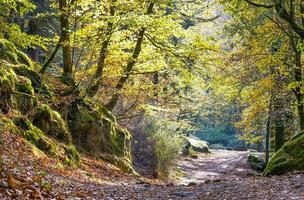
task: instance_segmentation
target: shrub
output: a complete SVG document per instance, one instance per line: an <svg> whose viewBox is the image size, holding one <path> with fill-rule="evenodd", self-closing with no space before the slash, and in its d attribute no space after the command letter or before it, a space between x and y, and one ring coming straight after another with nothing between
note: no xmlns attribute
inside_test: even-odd
<svg viewBox="0 0 304 200"><path fill-rule="evenodd" d="M164 119L163 121L150 118L145 126L145 130L149 135L149 139L154 141L154 150L156 155L157 161L157 173L158 177L163 178L168 178L174 170L174 164L179 155L179 153L182 147L182 140L179 134L176 133L174 126L170 126L168 122Z"/></svg>

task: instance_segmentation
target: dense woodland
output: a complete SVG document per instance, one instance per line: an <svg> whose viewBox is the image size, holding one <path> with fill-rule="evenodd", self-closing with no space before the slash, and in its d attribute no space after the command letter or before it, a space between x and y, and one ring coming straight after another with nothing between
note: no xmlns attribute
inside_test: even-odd
<svg viewBox="0 0 304 200"><path fill-rule="evenodd" d="M157 197L153 190L168 193L168 199L262 199L256 195L267 195L250 189L251 181L264 185L281 183L281 179L286 180L287 190L281 190L279 185L270 190L265 199L304 199L303 177L304 163L304 97L303 78L304 2L299 0L52 0L0 0L0 172L0 199L66 199L71 198L88 199L167 199L161 195ZM237 155L240 161L223 163L235 169L244 159L249 171L243 178L243 183L231 180L230 171L218 172L226 179L230 180L232 189L222 189L222 179L204 179L204 184L214 181L209 188L192 181L184 188L178 184L186 175L184 162L198 163L195 171L204 171L206 167L220 169L221 163L216 158L222 154L227 157ZM125 185L142 185L134 197L129 193L137 191L137 186L122 189L118 184L121 180ZM116 187L104 186L106 180ZM301 184L294 189L292 184ZM154 185L162 185L162 189Z"/></svg>

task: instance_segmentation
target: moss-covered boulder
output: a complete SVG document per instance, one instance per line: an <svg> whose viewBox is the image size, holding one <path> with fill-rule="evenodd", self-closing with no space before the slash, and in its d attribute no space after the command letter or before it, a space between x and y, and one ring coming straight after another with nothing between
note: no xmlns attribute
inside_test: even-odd
<svg viewBox="0 0 304 200"><path fill-rule="evenodd" d="M35 115L33 120L33 124L39 128L46 134L55 138L68 144L71 143L71 135L70 135L68 127L65 121L64 121L59 113L53 110L47 105L43 104L38 107Z"/></svg>
<svg viewBox="0 0 304 200"><path fill-rule="evenodd" d="M5 60L13 64L24 64L32 68L33 64L30 58L24 53L18 49L17 50L16 46L7 40L5 39L0 39L0 59Z"/></svg>
<svg viewBox="0 0 304 200"><path fill-rule="evenodd" d="M22 113L26 113L33 107L35 102L34 95L34 90L32 86L31 82L28 78L21 76L16 75L12 68L10 64L2 60L0 63L1 66L0 71L0 107L2 112L5 113L9 111L12 107Z"/></svg>
<svg viewBox="0 0 304 200"><path fill-rule="evenodd" d="M15 90L16 83L17 77L13 70L9 68L2 63L1 62L0 73L0 112L5 113L9 112L9 111L12 106L12 97Z"/></svg>
<svg viewBox="0 0 304 200"><path fill-rule="evenodd" d="M198 139L187 137L183 137L184 143L184 145L182 153L183 155L187 155L191 156L197 153L207 153L211 152L209 150L208 143L205 141L200 140Z"/></svg>
<svg viewBox="0 0 304 200"><path fill-rule="evenodd" d="M254 170L261 172L263 172L266 166L265 163L264 159L263 159L257 154L255 154L251 153L248 157L247 161L250 167Z"/></svg>
<svg viewBox="0 0 304 200"><path fill-rule="evenodd" d="M80 162L80 157L77 150L76 149L72 144L64 144L56 141L50 138L40 129L32 124L32 122L27 119L23 117L17 117L14 119L14 123L20 130L20 131L26 140L33 144L33 145L46 154L53 157L58 159L64 163L70 165L74 165Z"/></svg>
<svg viewBox="0 0 304 200"><path fill-rule="evenodd" d="M11 133L15 134L19 133L19 130L18 129L12 120L6 116L2 114L0 114L0 146L3 142L3 139L2 134L7 131L11 132Z"/></svg>
<svg viewBox="0 0 304 200"><path fill-rule="evenodd" d="M293 171L303 171L304 169L304 133L300 133L289 141L285 143L285 145L277 152L274 155L269 162L264 172L265 177L266 176L271 175L277 175Z"/></svg>
<svg viewBox="0 0 304 200"><path fill-rule="evenodd" d="M68 121L70 129L72 134L73 142L83 151L99 156L102 154L107 155L107 160L111 162L117 166L125 172L129 172L133 171L131 165L131 152L130 148L131 138L131 134L126 130L120 127L117 123L115 118L105 107L101 106L96 106L90 103L83 100L77 100L70 104L68 115ZM123 162L119 162L119 160L123 160Z"/></svg>
<svg viewBox="0 0 304 200"><path fill-rule="evenodd" d="M17 75L26 77L27 78L31 81L31 84L34 89L35 92L37 93L44 94L50 97L52 96L52 94L47 84L42 81L42 76L40 75L32 68L23 64L19 65L12 65L11 67Z"/></svg>
<svg viewBox="0 0 304 200"><path fill-rule="evenodd" d="M36 103L36 99L34 95L35 94L31 82L28 78L20 76L18 76L18 80L16 82L16 86L14 94L14 104L15 102L14 108L18 110L23 114L25 114L29 112L34 106Z"/></svg>

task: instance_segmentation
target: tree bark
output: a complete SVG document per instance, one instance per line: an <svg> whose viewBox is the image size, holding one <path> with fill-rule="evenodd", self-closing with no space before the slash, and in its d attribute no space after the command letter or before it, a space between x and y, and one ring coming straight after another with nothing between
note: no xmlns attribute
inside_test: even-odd
<svg viewBox="0 0 304 200"><path fill-rule="evenodd" d="M120 78L115 88L116 90L108 104L106 106L108 109L112 111L115 107L119 99L121 91L124 85L128 79L134 67L139 56L141 51L141 47L144 39L144 35L146 30L146 28L142 27L139 31L137 40L135 48L131 57L128 62L123 74ZM154 4L155 3L151 2L146 13L148 15L152 13L153 11Z"/></svg>
<svg viewBox="0 0 304 200"><path fill-rule="evenodd" d="M72 59L70 42L70 38L69 19L69 8L68 1L66 0L59 0L59 8L61 12L60 17L61 33L63 44L62 53L63 51L63 66L64 64L63 73L66 75L71 75L72 73Z"/></svg>
<svg viewBox="0 0 304 200"><path fill-rule="evenodd" d="M28 33L28 34L33 35L37 34L37 32L38 28L37 23L35 19L31 18L29 21L28 28L29 26ZM37 47L35 48L29 48L28 51L29 56L35 61L38 62L39 60L39 56L38 52Z"/></svg>
<svg viewBox="0 0 304 200"><path fill-rule="evenodd" d="M272 111L271 113L272 109L273 93L271 90L270 95L268 110L268 115L266 128L265 145L265 163L267 164L269 162L270 156L270 139L271 129L271 125Z"/></svg>
<svg viewBox="0 0 304 200"><path fill-rule="evenodd" d="M294 54L294 63L295 65L293 69L294 73L294 76L295 80L299 85L293 89L297 102L297 108L299 117L300 129L303 130L304 130L304 95L301 90L301 89L303 86L302 82L303 78L302 66L302 51L298 49L298 41L294 38L290 36L289 38ZM303 25L304 23L304 18L303 20Z"/></svg>
<svg viewBox="0 0 304 200"><path fill-rule="evenodd" d="M274 110L274 114L275 116L273 122L274 120L275 130L275 152L276 152L284 145L285 141L285 119L284 102L284 98L281 92L282 92L281 84L280 80L276 80L277 83L276 83L273 106Z"/></svg>
<svg viewBox="0 0 304 200"><path fill-rule="evenodd" d="M114 26L113 22L111 18L114 16L115 16L115 2L116 4L117 0L112 0L110 8L110 19L108 19L108 22L105 37L106 35L106 37L103 43L99 54L99 58L96 72L94 77L87 91L88 96L93 97L95 96L99 89L102 81L102 77L108 48L114 30Z"/></svg>

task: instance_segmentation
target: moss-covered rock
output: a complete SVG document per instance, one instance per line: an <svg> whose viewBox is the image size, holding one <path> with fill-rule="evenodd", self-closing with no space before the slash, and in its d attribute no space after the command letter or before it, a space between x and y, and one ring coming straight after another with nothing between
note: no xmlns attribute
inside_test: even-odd
<svg viewBox="0 0 304 200"><path fill-rule="evenodd" d="M11 133L15 134L19 133L19 129L16 126L12 120L4 115L0 114L0 146L3 142L3 139L2 134L7 131L11 132Z"/></svg>
<svg viewBox="0 0 304 200"><path fill-rule="evenodd" d="M46 154L53 157L58 159L64 163L73 166L80 162L80 157L76 149L72 144L68 144L68 145L58 142L55 141L45 135L45 133L37 127L32 124L28 119L22 117L19 117L15 118L14 123L21 131L21 132L25 139L31 143L40 150Z"/></svg>
<svg viewBox="0 0 304 200"><path fill-rule="evenodd" d="M42 131L31 123L28 119L21 117L16 117L14 121L15 125L20 128L25 139L33 144L39 149L49 155L55 156L55 145L51 140L46 137Z"/></svg>
<svg viewBox="0 0 304 200"><path fill-rule="evenodd" d="M114 116L107 109L100 105L99 106L95 106L83 100L77 100L72 103L69 108L68 115L68 120L70 129L72 133L73 141L81 150L97 155L101 154L105 154L110 155L107 160L119 167L121 169L128 172L132 171L131 168L131 149L130 151L131 134L126 130L121 128L117 123ZM113 159L111 158L119 158L117 159ZM119 162L123 160L123 162Z"/></svg>
<svg viewBox="0 0 304 200"><path fill-rule="evenodd" d="M32 86L31 82L28 78L24 77L18 76L18 80L16 83L16 88L14 94L14 98L15 108L24 114L28 113L34 106L36 102L36 99L34 95L34 90Z"/></svg>
<svg viewBox="0 0 304 200"><path fill-rule="evenodd" d="M297 170L302 171L304 170L304 133L300 133L289 141L285 143L283 147L277 152L274 155L269 162L264 172L265 177L266 176L271 175L277 175Z"/></svg>
<svg viewBox="0 0 304 200"><path fill-rule="evenodd" d="M65 160L70 160L67 162L70 163L69 161L72 161L72 163L78 163L80 161L80 157L76 148L72 145L68 145L64 147L65 154L67 159Z"/></svg>
<svg viewBox="0 0 304 200"><path fill-rule="evenodd" d="M66 143L71 143L71 135L70 135L68 127L65 121L64 121L59 113L53 110L47 105L43 104L43 105L39 106L33 120L33 124L39 128L45 133L57 139Z"/></svg>
<svg viewBox="0 0 304 200"><path fill-rule="evenodd" d="M248 157L247 161L251 168L254 170L261 172L263 172L266 166L265 163L264 159L262 159L259 155L251 153Z"/></svg>
<svg viewBox="0 0 304 200"><path fill-rule="evenodd" d="M52 94L47 85L43 83L42 78L35 70L28 66L23 64L19 64L21 65L15 65L11 66L11 67L17 75L26 77L27 78L30 80L31 80L31 84L34 89L35 92L38 93L45 94L48 96L52 96Z"/></svg>
<svg viewBox="0 0 304 200"><path fill-rule="evenodd" d="M9 112L9 111L12 106L12 97L15 90L16 83L17 79L17 77L13 70L12 70L3 63L1 61L0 74L0 112L5 113Z"/></svg>
<svg viewBox="0 0 304 200"><path fill-rule="evenodd" d="M30 58L24 53L16 48L14 44L5 39L0 39L0 59L5 60L13 64L24 64L30 67L34 66Z"/></svg>
<svg viewBox="0 0 304 200"><path fill-rule="evenodd" d="M184 143L183 151L182 154L185 155L191 156L197 153L210 153L208 145L209 144L205 141L200 140L193 138L187 137L183 137Z"/></svg>

